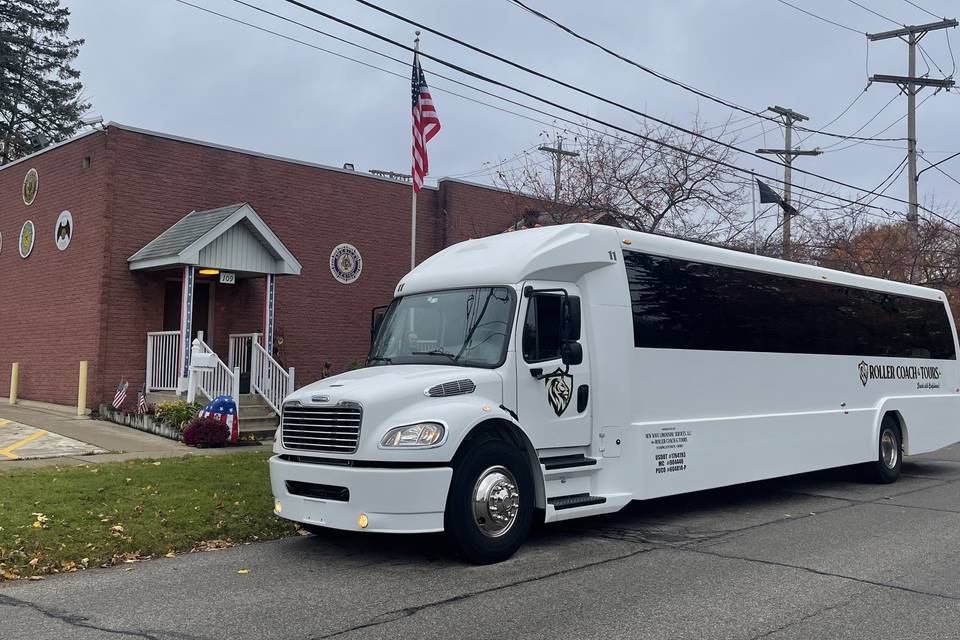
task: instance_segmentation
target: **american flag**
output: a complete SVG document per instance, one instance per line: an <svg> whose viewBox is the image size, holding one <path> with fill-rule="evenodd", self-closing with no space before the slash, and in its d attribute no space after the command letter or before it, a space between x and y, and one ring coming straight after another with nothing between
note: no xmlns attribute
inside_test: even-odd
<svg viewBox="0 0 960 640"><path fill-rule="evenodd" d="M415 52L412 75L412 109L413 123L412 128L413 140L412 153L413 157L412 168L412 183L414 192L419 192L422 188L424 177L428 175L429 167L426 144L439 132L441 125L431 97L418 56Z"/></svg>
<svg viewBox="0 0 960 640"><path fill-rule="evenodd" d="M112 405L116 409L120 409L125 401L127 388L129 383L127 381L123 381L118 384L114 399Z"/></svg>
<svg viewBox="0 0 960 640"><path fill-rule="evenodd" d="M228 441L233 442L237 442L239 435L239 420L237 412L237 404L231 396L227 395L222 395L215 398L198 413L199 418L211 417L221 422L227 431Z"/></svg>
<svg viewBox="0 0 960 640"><path fill-rule="evenodd" d="M144 384L140 391L138 391L137 409L137 413L144 414L148 413L148 406L146 398L146 388Z"/></svg>

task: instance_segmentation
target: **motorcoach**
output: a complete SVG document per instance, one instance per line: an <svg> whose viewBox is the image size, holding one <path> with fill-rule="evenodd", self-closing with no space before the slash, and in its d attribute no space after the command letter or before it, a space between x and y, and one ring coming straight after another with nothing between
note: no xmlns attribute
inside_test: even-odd
<svg viewBox="0 0 960 640"><path fill-rule="evenodd" d="M403 533L446 532L467 559L489 563L509 557L522 543L534 519L550 522L617 511L630 502L858 463L875 482L895 482L904 456L932 451L960 440L960 378L955 327L945 295L940 291L604 226L576 224L531 229L456 244L424 261L397 283L394 300L378 320L366 367L311 384L286 397L270 467L276 513L314 531L323 528Z"/></svg>

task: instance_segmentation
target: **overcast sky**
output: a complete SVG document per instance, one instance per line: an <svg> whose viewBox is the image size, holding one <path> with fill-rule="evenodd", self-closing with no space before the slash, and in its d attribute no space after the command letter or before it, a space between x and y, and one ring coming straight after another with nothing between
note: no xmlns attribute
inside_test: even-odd
<svg viewBox="0 0 960 640"><path fill-rule="evenodd" d="M352 161L358 170L380 169L410 172L409 54L279 0L243 0L322 30L402 59L402 65L255 11L232 0L188 0L195 4L396 72L399 77L197 10L173 0L62 0L72 10L71 35L87 40L76 63L96 114L123 124L334 166ZM759 111L776 103L810 116L809 127L823 128L864 89L868 73L906 74L907 46L896 38L869 44L864 36L810 17L775 0L526 0L531 5L633 59L698 88ZM523 64L672 122L689 125L697 111L710 125L745 116L659 80L571 38L505 0L376 0L380 5ZM468 175L470 180L490 182L489 167L535 147L547 126L443 92L444 87L518 112L522 110L458 86L431 73L457 74L423 61L443 127L429 146L432 177ZM903 160L905 143L859 144L813 135L804 147L835 145L821 157L798 159L797 166L872 190ZM422 50L623 126L636 127L633 115L524 74L425 33ZM848 135L876 116L858 135L896 138L906 136L906 119L877 134L906 113L906 97L900 96L876 115L897 93L895 85L874 84L859 101L827 130ZM934 162L960 150L960 91L933 95L918 111L918 147ZM350 0L302 0L311 5L405 43L412 43L413 29ZM889 30L896 26L846 0L791 0L796 5L862 33ZM730 126L745 148L783 146L780 131L754 117ZM902 0L859 0L877 12L906 24L927 23L935 19ZM932 169L921 176L920 197L960 203L960 185ZM944 30L927 35L922 45L947 76L954 70ZM960 7L949 0L915 0L934 14L958 18ZM740 157L738 164L777 176L781 172L756 158ZM887 193L906 199L906 174ZM960 180L960 156L941 167ZM799 185L824 187L817 179L795 176ZM960 58L960 29L951 29L954 48ZM883 205L902 210L904 205L888 201ZM505 89L486 87L496 94L509 95ZM928 70L918 55L918 73ZM917 101L933 94L925 88ZM942 77L933 65L930 77Z"/></svg>

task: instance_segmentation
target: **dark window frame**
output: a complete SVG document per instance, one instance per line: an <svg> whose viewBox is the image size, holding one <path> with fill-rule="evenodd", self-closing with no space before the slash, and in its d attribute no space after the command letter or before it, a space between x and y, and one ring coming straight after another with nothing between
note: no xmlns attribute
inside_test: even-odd
<svg viewBox="0 0 960 640"><path fill-rule="evenodd" d="M535 293L527 297L527 304L523 318L523 329L521 335L521 355L525 363L532 364L547 362L561 359L560 348L563 342L562 330L563 295L559 293ZM534 359L527 359L526 342L528 338L528 326L527 322L531 309L535 310L536 315L535 322L539 323L540 311L538 299L556 299L558 303L557 324L557 333L558 337L556 354L548 357L538 357ZM540 356L539 341L537 347L537 356ZM539 325L535 339L539 340Z"/></svg>
<svg viewBox="0 0 960 640"><path fill-rule="evenodd" d="M837 283L633 251L623 251L633 320L634 347L702 350L955 360L957 355L952 326L944 302L913 296L895 294Z"/></svg>

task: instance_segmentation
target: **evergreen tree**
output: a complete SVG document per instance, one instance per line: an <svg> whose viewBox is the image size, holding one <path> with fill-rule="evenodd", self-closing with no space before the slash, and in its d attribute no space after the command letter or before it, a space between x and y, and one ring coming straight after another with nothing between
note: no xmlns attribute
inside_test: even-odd
<svg viewBox="0 0 960 640"><path fill-rule="evenodd" d="M76 132L81 126L80 117L90 106L83 101L79 71L70 66L84 41L68 39L69 9L60 6L60 0L0 0L0 165L32 152L44 144L60 141Z"/></svg>

